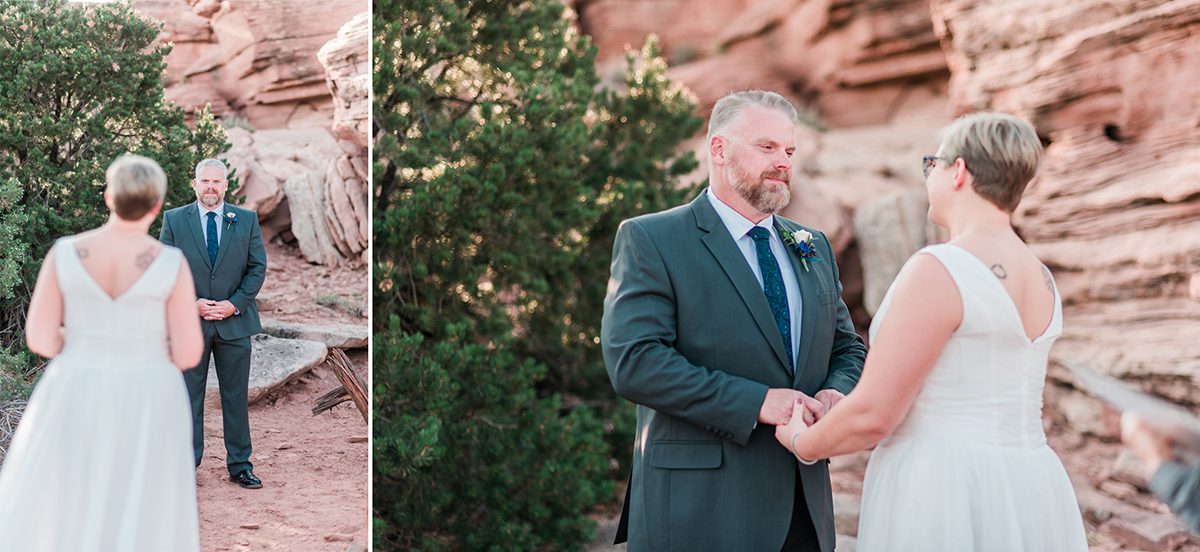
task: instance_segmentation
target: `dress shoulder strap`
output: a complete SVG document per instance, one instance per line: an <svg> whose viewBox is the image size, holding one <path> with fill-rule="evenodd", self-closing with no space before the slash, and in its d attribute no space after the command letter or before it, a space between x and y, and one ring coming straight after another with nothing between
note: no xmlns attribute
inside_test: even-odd
<svg viewBox="0 0 1200 552"><path fill-rule="evenodd" d="M73 289L77 279L78 271L81 267L75 248L75 235L58 238L52 247L52 251L55 264L55 274L60 290Z"/></svg>

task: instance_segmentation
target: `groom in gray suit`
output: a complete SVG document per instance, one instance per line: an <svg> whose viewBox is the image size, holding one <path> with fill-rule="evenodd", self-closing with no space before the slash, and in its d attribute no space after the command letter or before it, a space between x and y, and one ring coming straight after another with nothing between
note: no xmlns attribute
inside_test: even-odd
<svg viewBox="0 0 1200 552"><path fill-rule="evenodd" d="M210 358L214 359L219 386L228 469L232 481L245 488L261 488L262 484L252 471L250 434L247 397L251 355L251 336L262 331L255 299L265 279L267 261L256 212L226 204L223 199L228 188L226 167L220 160L206 159L197 164L193 186L198 201L165 213L159 241L181 249L192 271L205 346L201 362L196 369L184 371L193 413L193 440L196 466L202 460L204 401Z"/></svg>
<svg viewBox="0 0 1200 552"><path fill-rule="evenodd" d="M775 215L790 199L791 160L795 147L797 112L787 99L771 92L747 91L726 96L715 104L708 129L710 187L688 205L623 221L616 237L601 336L605 362L616 393L638 405L633 469L617 538L632 551L832 551L836 543L827 461L804 465L777 443L773 426L790 420L794 404L801 401L818 417L854 388L867 353L841 298L839 275L828 240L821 232Z"/></svg>

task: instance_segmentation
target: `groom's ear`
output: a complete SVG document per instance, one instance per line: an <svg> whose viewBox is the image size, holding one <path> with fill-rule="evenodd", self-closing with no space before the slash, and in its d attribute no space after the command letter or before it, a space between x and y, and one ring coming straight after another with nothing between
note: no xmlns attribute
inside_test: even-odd
<svg viewBox="0 0 1200 552"><path fill-rule="evenodd" d="M725 162L725 149L727 145L724 138L719 135L716 135L711 138L709 145L710 151L710 159L717 165L723 165Z"/></svg>

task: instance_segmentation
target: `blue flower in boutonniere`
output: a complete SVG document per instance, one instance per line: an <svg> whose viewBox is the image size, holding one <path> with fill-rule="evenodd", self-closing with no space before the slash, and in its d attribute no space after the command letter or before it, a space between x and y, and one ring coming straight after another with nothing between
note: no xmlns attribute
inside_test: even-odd
<svg viewBox="0 0 1200 552"><path fill-rule="evenodd" d="M227 230L237 219L237 214L232 211L225 211L224 217L227 223Z"/></svg>
<svg viewBox="0 0 1200 552"><path fill-rule="evenodd" d="M778 228L785 244L791 247L800 257L801 263L806 272L810 270L808 265L808 261L820 262L815 248L813 244L816 239L813 234L803 229L792 231Z"/></svg>

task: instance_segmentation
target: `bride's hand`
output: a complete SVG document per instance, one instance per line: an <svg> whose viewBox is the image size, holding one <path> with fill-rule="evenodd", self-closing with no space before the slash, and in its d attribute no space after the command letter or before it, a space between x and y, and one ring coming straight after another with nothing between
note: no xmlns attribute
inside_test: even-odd
<svg viewBox="0 0 1200 552"><path fill-rule="evenodd" d="M776 438L787 450L791 451L791 439L796 432L801 430L812 424L824 414L824 408L821 403L810 397L802 396L793 405L793 413L788 423L776 426Z"/></svg>

